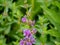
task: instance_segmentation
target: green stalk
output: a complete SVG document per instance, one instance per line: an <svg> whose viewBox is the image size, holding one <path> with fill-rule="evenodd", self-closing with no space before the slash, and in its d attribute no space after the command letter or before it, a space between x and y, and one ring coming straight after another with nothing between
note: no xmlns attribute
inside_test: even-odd
<svg viewBox="0 0 60 45"><path fill-rule="evenodd" d="M31 14L30 19L33 19L33 15L34 5L34 0L31 0L31 6L32 4L31 11L30 16Z"/></svg>
<svg viewBox="0 0 60 45"><path fill-rule="evenodd" d="M34 0L32 0L32 11L34 8Z"/></svg>

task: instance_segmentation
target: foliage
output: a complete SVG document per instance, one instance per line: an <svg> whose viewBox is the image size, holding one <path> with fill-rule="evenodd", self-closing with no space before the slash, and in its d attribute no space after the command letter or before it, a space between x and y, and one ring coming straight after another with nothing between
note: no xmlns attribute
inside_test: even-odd
<svg viewBox="0 0 60 45"><path fill-rule="evenodd" d="M36 39L36 44L34 45L60 45L60 1L58 0L0 0L0 45L19 45L21 39L24 38L22 31L25 29L29 29L36 28L37 31L35 35L34 36ZM35 25L33 26L28 25L31 23L28 23L22 22L22 16L23 18L26 14L28 20L33 20L31 21L35 20Z"/></svg>

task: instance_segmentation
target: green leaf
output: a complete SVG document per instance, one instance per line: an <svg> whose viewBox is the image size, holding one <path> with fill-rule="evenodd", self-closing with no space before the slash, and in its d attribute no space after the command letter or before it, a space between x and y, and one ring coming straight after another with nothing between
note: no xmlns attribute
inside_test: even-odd
<svg viewBox="0 0 60 45"><path fill-rule="evenodd" d="M60 7L60 3L58 1L54 1L53 4L54 5L56 5L59 9Z"/></svg>
<svg viewBox="0 0 60 45"><path fill-rule="evenodd" d="M52 36L59 37L60 37L60 32L59 31L54 29L51 29L46 32Z"/></svg>
<svg viewBox="0 0 60 45"><path fill-rule="evenodd" d="M47 8L43 8L44 12L46 16L51 22L53 24L58 28L59 31L60 28L60 15L59 15L53 10L51 10Z"/></svg>
<svg viewBox="0 0 60 45"><path fill-rule="evenodd" d="M6 34L8 34L10 31L11 26L9 24L8 28L7 26L4 32Z"/></svg>

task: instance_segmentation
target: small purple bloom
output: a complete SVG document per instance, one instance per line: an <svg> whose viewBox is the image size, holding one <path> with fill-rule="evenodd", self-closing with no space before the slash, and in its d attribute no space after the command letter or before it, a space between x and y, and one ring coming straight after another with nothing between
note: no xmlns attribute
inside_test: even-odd
<svg viewBox="0 0 60 45"><path fill-rule="evenodd" d="M20 45L30 45L35 44L35 39L32 34L30 30L28 29L27 29L23 31L24 35L25 36L23 40L20 41Z"/></svg>
<svg viewBox="0 0 60 45"><path fill-rule="evenodd" d="M32 45L32 43L30 42L26 42L26 45Z"/></svg>
<svg viewBox="0 0 60 45"><path fill-rule="evenodd" d="M33 28L32 31L33 35L34 34L37 32L35 28Z"/></svg>
<svg viewBox="0 0 60 45"><path fill-rule="evenodd" d="M20 43L20 45L24 45L24 40L21 40Z"/></svg>
<svg viewBox="0 0 60 45"><path fill-rule="evenodd" d="M30 36L30 42L33 44L35 44L35 38L32 36Z"/></svg>
<svg viewBox="0 0 60 45"><path fill-rule="evenodd" d="M30 26L34 26L35 23L35 19L34 21L30 20L29 19L29 24Z"/></svg>
<svg viewBox="0 0 60 45"><path fill-rule="evenodd" d="M27 29L23 31L24 35L24 36L29 37L31 35L31 31Z"/></svg>
<svg viewBox="0 0 60 45"><path fill-rule="evenodd" d="M20 41L20 45L30 45L35 44L35 38L31 36L27 38L26 37L22 40Z"/></svg>
<svg viewBox="0 0 60 45"><path fill-rule="evenodd" d="M27 18L26 20L26 17L23 17L22 20L22 22L26 22Z"/></svg>
<svg viewBox="0 0 60 45"><path fill-rule="evenodd" d="M34 26L35 22L35 20L33 21L32 22L31 26Z"/></svg>

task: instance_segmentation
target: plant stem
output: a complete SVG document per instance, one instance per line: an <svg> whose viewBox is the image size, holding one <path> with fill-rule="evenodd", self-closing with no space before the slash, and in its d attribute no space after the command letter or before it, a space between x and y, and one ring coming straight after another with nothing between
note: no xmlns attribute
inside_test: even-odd
<svg viewBox="0 0 60 45"><path fill-rule="evenodd" d="M34 0L32 0L32 11L34 8Z"/></svg>

